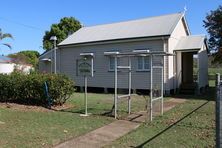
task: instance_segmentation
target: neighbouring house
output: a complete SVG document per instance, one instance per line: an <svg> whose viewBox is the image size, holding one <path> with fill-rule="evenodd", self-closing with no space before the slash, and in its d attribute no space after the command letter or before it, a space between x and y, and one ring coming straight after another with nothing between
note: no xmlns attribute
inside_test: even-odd
<svg viewBox="0 0 222 148"><path fill-rule="evenodd" d="M101 88L106 90L110 88L114 88L114 74L113 69L114 61L111 57L104 56L104 52L111 51L129 52L138 49L148 49L152 51L164 51L174 54L174 56L168 56L164 57L164 89L167 94L180 90L185 92L201 90L208 86L208 48L205 35L191 35L184 13L176 13L167 15L152 17L141 19L115 23L81 28L59 44L56 53L56 69L57 73L65 74L74 80L76 85L82 87L84 86L83 78L76 75L76 63L77 59L80 59L80 53L89 52L94 54L94 77L88 79L88 86L94 88ZM142 89L149 90L150 76L150 66L149 57L135 57L132 61L132 90ZM43 72L54 72L54 49L43 53L40 57L39 69ZM128 78L120 70L118 79L119 81L118 88L128 88ZM193 56L196 55L198 59L197 76L197 80L194 80L193 63ZM127 61L119 59L122 66Z"/></svg>
<svg viewBox="0 0 222 148"><path fill-rule="evenodd" d="M12 59L4 56L0 56L0 73L4 74L8 74L12 72L13 72L14 68L14 64L12 63Z"/></svg>
<svg viewBox="0 0 222 148"><path fill-rule="evenodd" d="M10 58L5 56L0 56L0 74L9 74L16 70L20 71L27 74L28 73L33 69L33 66L24 64L15 64L13 59Z"/></svg>

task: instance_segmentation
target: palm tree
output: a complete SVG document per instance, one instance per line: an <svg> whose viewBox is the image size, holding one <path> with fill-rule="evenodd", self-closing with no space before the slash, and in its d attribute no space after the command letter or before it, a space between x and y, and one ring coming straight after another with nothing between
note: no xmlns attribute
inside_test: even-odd
<svg viewBox="0 0 222 148"><path fill-rule="evenodd" d="M13 36L11 34L7 33L3 33L1 28L0 30L0 43L3 39L8 38L14 39L13 38ZM11 49L12 49L12 46L8 43L1 43L1 44L6 46Z"/></svg>

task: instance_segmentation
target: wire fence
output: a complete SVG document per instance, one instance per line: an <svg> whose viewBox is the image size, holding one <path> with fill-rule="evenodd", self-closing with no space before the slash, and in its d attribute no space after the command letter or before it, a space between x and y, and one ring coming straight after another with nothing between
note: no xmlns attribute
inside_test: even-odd
<svg viewBox="0 0 222 148"><path fill-rule="evenodd" d="M222 146L222 83L220 74L218 74L220 73L216 74L216 97L217 95L216 100L216 148L221 148Z"/></svg>

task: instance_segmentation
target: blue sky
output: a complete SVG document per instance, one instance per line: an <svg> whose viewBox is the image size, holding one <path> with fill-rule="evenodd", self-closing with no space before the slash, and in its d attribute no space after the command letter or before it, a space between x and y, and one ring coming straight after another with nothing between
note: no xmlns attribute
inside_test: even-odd
<svg viewBox="0 0 222 148"><path fill-rule="evenodd" d="M10 50L3 46L0 47L0 53L5 55L23 50L38 50L41 54L44 50L42 48L42 39L45 31L50 29L51 24L58 23L61 18L67 16L72 16L78 19L85 26L90 26L100 24L129 20L172 13L181 12L185 5L187 8L186 17L192 34L207 34L203 26L203 20L208 12L217 8L222 1L220 0L7 0L1 1L0 28L6 33L10 33L14 36L14 40L7 39L3 42L10 42L14 49Z"/></svg>

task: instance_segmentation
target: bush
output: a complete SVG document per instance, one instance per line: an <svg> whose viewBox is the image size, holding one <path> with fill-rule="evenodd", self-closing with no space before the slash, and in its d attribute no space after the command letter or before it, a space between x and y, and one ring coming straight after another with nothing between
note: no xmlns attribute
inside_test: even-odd
<svg viewBox="0 0 222 148"><path fill-rule="evenodd" d="M72 80L71 80L67 77L63 75L55 74L42 74L34 73L29 75L25 75L20 73L13 73L9 75L1 74L0 75L0 101L3 102L13 102L27 104L44 105L44 106L48 104L48 100L44 89L44 83L47 82L49 91L49 95L52 101L51 100L52 105L61 105L65 103L66 101L74 91L74 84Z"/></svg>

